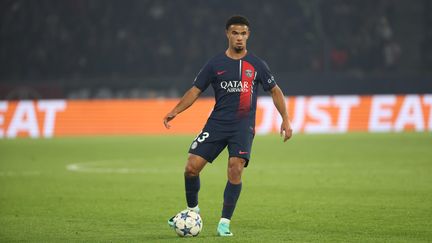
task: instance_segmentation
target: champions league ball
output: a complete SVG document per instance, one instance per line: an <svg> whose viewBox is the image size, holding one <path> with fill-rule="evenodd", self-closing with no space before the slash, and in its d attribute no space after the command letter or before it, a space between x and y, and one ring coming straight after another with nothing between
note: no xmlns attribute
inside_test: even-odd
<svg viewBox="0 0 432 243"><path fill-rule="evenodd" d="M174 222L174 228L177 234L181 237L194 237L198 235L201 231L203 226L203 222L199 214L191 210L183 210L175 216L173 220Z"/></svg>

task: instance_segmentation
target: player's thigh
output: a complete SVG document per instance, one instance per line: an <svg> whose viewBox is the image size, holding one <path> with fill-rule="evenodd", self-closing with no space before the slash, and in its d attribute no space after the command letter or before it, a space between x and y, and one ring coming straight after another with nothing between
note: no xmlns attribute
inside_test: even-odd
<svg viewBox="0 0 432 243"><path fill-rule="evenodd" d="M244 160L245 162L243 167L247 167L249 162L251 153L253 140L254 138L254 134L250 132L246 132L242 133L238 132L236 135L229 139L228 144L229 157L232 158L240 158ZM233 159L233 161L237 161L239 159Z"/></svg>
<svg viewBox="0 0 432 243"><path fill-rule="evenodd" d="M189 153L199 156L205 159L207 162L212 163L215 158L223 151L227 144L227 139L224 135L205 128L194 140L190 146Z"/></svg>

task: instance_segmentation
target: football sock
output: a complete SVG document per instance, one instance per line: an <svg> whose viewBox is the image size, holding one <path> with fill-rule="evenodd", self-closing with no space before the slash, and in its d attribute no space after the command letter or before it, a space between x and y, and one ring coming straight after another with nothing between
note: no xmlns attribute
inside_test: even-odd
<svg viewBox="0 0 432 243"><path fill-rule="evenodd" d="M238 184L231 184L228 180L224 193L224 200L222 212L222 218L228 219L230 220L232 216L238 199L241 191L242 185L242 183Z"/></svg>
<svg viewBox="0 0 432 243"><path fill-rule="evenodd" d="M193 208L197 206L198 204L198 194L200 187L200 180L199 176L197 176L189 177L185 175L185 188L187 204L189 208Z"/></svg>
<svg viewBox="0 0 432 243"><path fill-rule="evenodd" d="M229 226L230 222L230 219L225 218L221 218L219 222L220 223L228 224Z"/></svg>
<svg viewBox="0 0 432 243"><path fill-rule="evenodd" d="M191 208L191 207L186 208L189 210L195 211L193 212L199 213L199 209L198 205L196 206Z"/></svg>

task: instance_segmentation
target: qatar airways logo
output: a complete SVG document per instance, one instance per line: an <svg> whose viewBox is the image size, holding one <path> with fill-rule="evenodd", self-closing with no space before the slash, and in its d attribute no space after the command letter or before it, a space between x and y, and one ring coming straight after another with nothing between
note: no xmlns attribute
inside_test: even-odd
<svg viewBox="0 0 432 243"><path fill-rule="evenodd" d="M239 92L248 92L249 90L249 84L246 80L245 82L239 81L222 81L220 84L221 88L225 90L230 93Z"/></svg>

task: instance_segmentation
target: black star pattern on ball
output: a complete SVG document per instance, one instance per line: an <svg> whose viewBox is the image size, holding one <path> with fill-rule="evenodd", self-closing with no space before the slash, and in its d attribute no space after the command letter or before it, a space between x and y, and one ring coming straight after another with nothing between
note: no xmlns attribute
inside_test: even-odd
<svg viewBox="0 0 432 243"><path fill-rule="evenodd" d="M196 222L195 226L196 226L200 227L201 225L201 221L198 217L196 220Z"/></svg>
<svg viewBox="0 0 432 243"><path fill-rule="evenodd" d="M181 213L181 214L180 218L185 220L189 217L190 217L188 213L189 212L184 212L186 213Z"/></svg>
<svg viewBox="0 0 432 243"><path fill-rule="evenodd" d="M183 229L179 229L182 231L184 237L185 236L189 234L191 234L191 232L190 232L192 228L192 227L189 228L185 226Z"/></svg>

